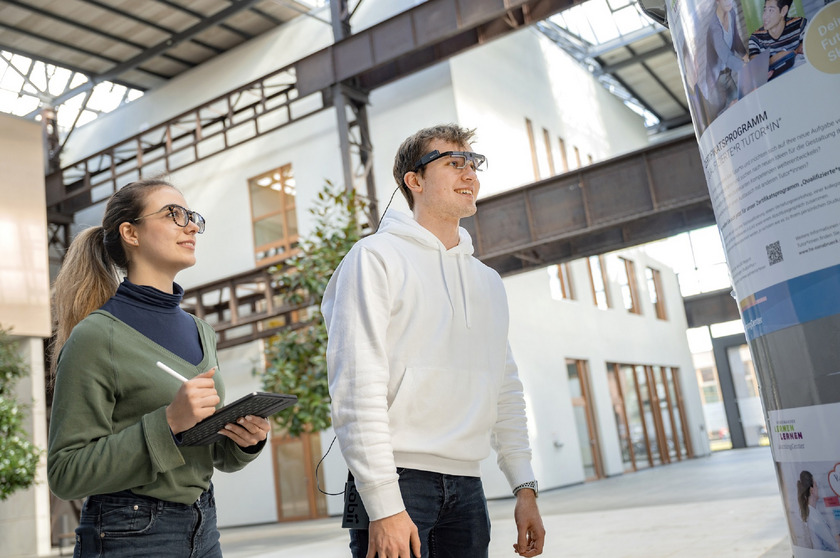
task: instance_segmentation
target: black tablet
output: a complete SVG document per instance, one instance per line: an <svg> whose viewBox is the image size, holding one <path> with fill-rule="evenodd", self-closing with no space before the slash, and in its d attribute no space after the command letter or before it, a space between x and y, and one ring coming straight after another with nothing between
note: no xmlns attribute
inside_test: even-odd
<svg viewBox="0 0 840 558"><path fill-rule="evenodd" d="M253 392L219 409L212 415L180 434L181 445L188 446L208 445L226 438L218 433L227 423L235 423L237 419L247 415L254 415L264 417L268 417L296 403L298 398L292 395L262 392Z"/></svg>

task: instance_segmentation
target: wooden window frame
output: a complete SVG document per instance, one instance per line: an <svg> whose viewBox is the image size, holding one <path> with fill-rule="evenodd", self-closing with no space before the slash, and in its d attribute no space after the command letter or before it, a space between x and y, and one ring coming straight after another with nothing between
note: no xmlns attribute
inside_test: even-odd
<svg viewBox="0 0 840 558"><path fill-rule="evenodd" d="M299 240L299 234L289 234L289 221L288 216L290 212L294 212L297 221L297 204L296 193L292 198L292 206L289 205L289 196L283 189L277 193L281 198L281 209L279 210L258 215L254 215L253 198L253 187L260 180L268 176L274 181L273 175L278 174L282 177L287 176L292 170L291 162L255 176L248 179L249 199L249 204L251 212L252 231L254 235L254 255L257 265L263 265L278 262L288 258L296 253ZM283 236L277 240L260 245L256 244L255 226L259 222L277 215L283 215ZM258 253L267 252L273 249L277 249L277 253L271 256L259 258Z"/></svg>
<svg viewBox="0 0 840 558"><path fill-rule="evenodd" d="M590 282L593 298L593 302L597 308L605 310L612 308L612 302L610 296L606 270L605 261L602 255L595 256L590 256L587 260ZM597 294L598 293L594 281L594 276L592 272L592 257L597 257L598 259L602 285L604 290L606 304L606 308L601 308L598 303Z"/></svg>
<svg viewBox="0 0 840 558"><path fill-rule="evenodd" d="M630 307L625 309L630 313L640 315L642 314L637 281L635 271L635 265L633 261L622 257L617 258L622 261L627 281L627 285L630 292Z"/></svg>
<svg viewBox="0 0 840 558"><path fill-rule="evenodd" d="M556 174L555 169L554 160L552 152L550 136L549 131L543 127L543 135L545 146L546 154L548 162L550 176L554 176Z"/></svg>
<svg viewBox="0 0 840 558"><path fill-rule="evenodd" d="M535 181L537 181L541 179L537 157L536 142L532 122L529 118L525 118L526 127L529 143L531 154L534 177Z"/></svg>
<svg viewBox="0 0 840 558"><path fill-rule="evenodd" d="M557 274L560 285L562 297L568 300L575 300L575 292L571 274L571 268L569 262L563 263L557 265Z"/></svg>
<svg viewBox="0 0 840 558"><path fill-rule="evenodd" d="M562 169L563 172L569 172L569 167L568 158L566 150L566 145L564 140L562 137L558 137L559 143L560 153L561 157Z"/></svg>
<svg viewBox="0 0 840 558"><path fill-rule="evenodd" d="M661 320L668 320L665 304L660 270L649 267L646 267L646 278L649 294L655 295L656 301L651 300L655 310L656 317ZM651 274L651 277L647 277L648 270ZM653 293L650 292L651 284L653 287Z"/></svg>

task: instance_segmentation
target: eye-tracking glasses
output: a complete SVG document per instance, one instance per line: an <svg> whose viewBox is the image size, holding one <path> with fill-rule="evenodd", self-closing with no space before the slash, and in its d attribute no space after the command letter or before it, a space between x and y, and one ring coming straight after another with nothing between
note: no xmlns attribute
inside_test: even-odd
<svg viewBox="0 0 840 558"><path fill-rule="evenodd" d="M135 218L133 222L167 211L169 216L171 217L176 225L186 228L191 221L197 225L199 234L205 232L206 222L203 216L196 212L185 208L176 204L170 204L157 211L152 213Z"/></svg>
<svg viewBox="0 0 840 558"><path fill-rule="evenodd" d="M487 160L485 156L474 152L464 151L446 151L442 153L436 149L420 158L413 169L415 173L423 167L436 160L448 156L450 159L449 163L456 169L464 169L469 163L474 171L484 171Z"/></svg>

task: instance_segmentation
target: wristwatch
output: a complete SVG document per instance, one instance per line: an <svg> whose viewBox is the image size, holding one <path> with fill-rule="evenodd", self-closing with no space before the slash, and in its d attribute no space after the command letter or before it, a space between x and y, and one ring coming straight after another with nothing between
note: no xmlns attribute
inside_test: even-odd
<svg viewBox="0 0 840 558"><path fill-rule="evenodd" d="M536 480L532 480L521 484L517 486L513 489L513 494L516 495L518 491L522 489L529 488L533 490L537 498L539 494L538 486L538 482Z"/></svg>

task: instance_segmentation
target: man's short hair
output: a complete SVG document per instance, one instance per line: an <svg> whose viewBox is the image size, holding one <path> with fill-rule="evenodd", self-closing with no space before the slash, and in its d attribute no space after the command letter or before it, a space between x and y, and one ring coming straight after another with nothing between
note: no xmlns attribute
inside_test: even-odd
<svg viewBox="0 0 840 558"><path fill-rule="evenodd" d="M404 181L404 176L407 172L414 171L416 163L426 154L430 143L434 140L440 140L453 143L459 146L468 146L475 134L475 129L469 129L453 124L443 124L422 129L403 141L398 150L394 160L393 173L395 180L406 199L411 210L415 207L412 193ZM426 168L421 168L417 172L422 176Z"/></svg>
<svg viewBox="0 0 840 558"><path fill-rule="evenodd" d="M780 12L781 12L784 7L788 7L788 13L784 14L786 18L789 13L790 9L792 5L793 0L773 0L776 4ZM766 5L766 0L765 3Z"/></svg>

